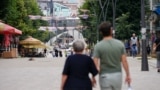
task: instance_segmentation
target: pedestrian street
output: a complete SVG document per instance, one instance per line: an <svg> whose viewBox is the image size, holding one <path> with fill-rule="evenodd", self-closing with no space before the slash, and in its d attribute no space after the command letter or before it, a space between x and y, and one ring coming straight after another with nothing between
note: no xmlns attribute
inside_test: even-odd
<svg viewBox="0 0 160 90"><path fill-rule="evenodd" d="M29 61L29 58L22 58L4 59L0 58L0 90L60 90L61 76L62 71L65 60L65 59L63 56L62 58L58 57L59 58L53 57L48 57L44 58L34 58L34 60L33 61ZM156 61L155 59L149 60L149 71L141 71L141 60L137 60L136 58L128 57L128 61L130 66L130 69L132 81L131 87L132 85L133 90L159 90L160 86L159 87L160 79L160 73L157 73L156 65ZM97 86L92 90L101 90L99 89L98 80L98 76L96 77L97 81ZM123 90L127 90L127 86L124 81L123 84Z"/></svg>

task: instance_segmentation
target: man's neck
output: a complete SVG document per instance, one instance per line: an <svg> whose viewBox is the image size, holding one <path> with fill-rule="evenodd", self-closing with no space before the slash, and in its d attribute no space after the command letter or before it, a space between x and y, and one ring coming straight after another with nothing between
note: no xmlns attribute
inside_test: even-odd
<svg viewBox="0 0 160 90"><path fill-rule="evenodd" d="M104 39L102 40L109 40L114 38L111 36L107 36L102 38Z"/></svg>

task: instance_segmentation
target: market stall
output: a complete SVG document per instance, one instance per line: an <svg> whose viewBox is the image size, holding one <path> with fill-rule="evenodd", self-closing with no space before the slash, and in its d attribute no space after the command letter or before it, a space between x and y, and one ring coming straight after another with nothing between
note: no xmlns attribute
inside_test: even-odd
<svg viewBox="0 0 160 90"><path fill-rule="evenodd" d="M0 57L5 58L16 58L18 55L18 51L17 51L19 39L19 35L23 34L21 33L23 32L7 24L0 22L0 38L1 36L0 45Z"/></svg>
<svg viewBox="0 0 160 90"><path fill-rule="evenodd" d="M45 49L43 48L50 48L44 44L44 43L37 39L30 36L24 40L23 40L18 43L24 47L24 49L23 47L21 51L23 52L20 52L22 57L24 56L25 57L31 57L30 60L32 60L34 56L35 57L42 56L43 52L38 53L38 49L41 48Z"/></svg>
<svg viewBox="0 0 160 90"><path fill-rule="evenodd" d="M29 56L33 56L34 50L33 52L34 48L33 50L34 47L32 46L39 45L42 43L41 41L37 39L32 37L33 36L30 36L24 40L23 40L18 43L24 47L23 49L22 47L20 54L21 52L21 56L26 56L24 57L28 56L27 57Z"/></svg>

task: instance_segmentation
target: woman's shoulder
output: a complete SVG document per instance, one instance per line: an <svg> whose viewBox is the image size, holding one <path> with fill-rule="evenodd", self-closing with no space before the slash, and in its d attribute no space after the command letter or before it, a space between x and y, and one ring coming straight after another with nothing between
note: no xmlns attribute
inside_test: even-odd
<svg viewBox="0 0 160 90"><path fill-rule="evenodd" d="M89 63L92 59L92 58L84 54L76 54L68 56L67 60L70 62L74 61L73 62L76 60L76 62L80 62L78 61L83 62L88 62L89 60Z"/></svg>
<svg viewBox="0 0 160 90"><path fill-rule="evenodd" d="M81 54L80 53L79 58L87 59L88 60L93 59L91 57L85 54Z"/></svg>

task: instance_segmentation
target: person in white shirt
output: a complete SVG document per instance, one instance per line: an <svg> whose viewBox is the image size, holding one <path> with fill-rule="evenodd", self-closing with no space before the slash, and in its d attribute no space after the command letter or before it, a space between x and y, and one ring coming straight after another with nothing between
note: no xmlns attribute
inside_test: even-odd
<svg viewBox="0 0 160 90"><path fill-rule="evenodd" d="M134 58L137 54L137 51L138 39L135 34L136 33L133 33L131 38L130 43L131 47L130 45L132 51L132 55Z"/></svg>

